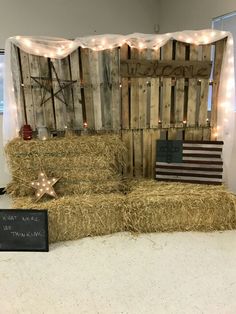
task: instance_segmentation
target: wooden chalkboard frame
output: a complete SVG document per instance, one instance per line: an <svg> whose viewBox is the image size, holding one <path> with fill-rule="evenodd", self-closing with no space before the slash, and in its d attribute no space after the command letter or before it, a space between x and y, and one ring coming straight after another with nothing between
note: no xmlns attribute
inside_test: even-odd
<svg viewBox="0 0 236 314"><path fill-rule="evenodd" d="M11 214L24 214L39 213L43 214L43 222L44 232L45 247L41 249L42 248L33 247L32 249L30 248L20 248L22 247L17 248L13 247L14 248L8 247L10 248L3 248L2 250L1 245L0 246L0 252L5 252L9 251L16 252L48 252L49 250L48 231L48 211L46 210L41 210L31 209L27 210L17 209L0 209L0 214L6 212L4 213ZM1 238L0 240L0 244L1 244Z"/></svg>

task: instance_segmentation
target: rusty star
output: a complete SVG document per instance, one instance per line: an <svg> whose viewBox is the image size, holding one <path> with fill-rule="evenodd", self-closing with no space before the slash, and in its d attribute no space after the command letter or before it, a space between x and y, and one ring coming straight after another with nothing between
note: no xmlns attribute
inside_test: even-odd
<svg viewBox="0 0 236 314"><path fill-rule="evenodd" d="M35 190L36 188L35 196L36 194L36 202L45 194L47 194L51 196L52 197L57 198L57 195L53 187L60 179L61 178L48 178L45 172L43 171L41 171L38 176L38 180L36 181L32 181L31 184L31 188L32 186Z"/></svg>

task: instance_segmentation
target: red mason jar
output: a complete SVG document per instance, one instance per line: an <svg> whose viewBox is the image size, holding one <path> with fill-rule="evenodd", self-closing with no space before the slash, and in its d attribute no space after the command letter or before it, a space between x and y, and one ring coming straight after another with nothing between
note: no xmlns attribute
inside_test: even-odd
<svg viewBox="0 0 236 314"><path fill-rule="evenodd" d="M22 131L22 135L24 140L31 140L32 138L32 129L30 125L27 124L23 126Z"/></svg>

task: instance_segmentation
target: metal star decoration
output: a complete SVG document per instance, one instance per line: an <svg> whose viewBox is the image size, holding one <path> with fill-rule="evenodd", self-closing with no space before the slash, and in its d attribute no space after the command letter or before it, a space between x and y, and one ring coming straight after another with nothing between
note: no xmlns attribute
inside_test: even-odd
<svg viewBox="0 0 236 314"><path fill-rule="evenodd" d="M40 106L41 106L47 102L47 101L53 97L57 98L59 100L67 106L68 106L68 104L66 100L65 91L66 89L70 87L70 89L72 85L78 81L76 80L65 80L59 79L59 78L53 63L50 60L50 65L51 71L50 71L51 75L48 77L37 77L31 76L31 80L32 79L39 85L43 92L42 95L42 100L40 104ZM59 89L55 91L53 88L53 82L54 82L58 83ZM48 92L51 95L47 98L45 97ZM52 74L51 72L55 72L54 73L55 78L52 78Z"/></svg>
<svg viewBox="0 0 236 314"><path fill-rule="evenodd" d="M61 178L48 178L45 172L43 171L41 171L38 176L38 180L36 181L32 181L30 186L37 190L36 191L35 196L36 194L36 202L45 194L47 194L55 198L57 198L57 195L53 187L60 179Z"/></svg>

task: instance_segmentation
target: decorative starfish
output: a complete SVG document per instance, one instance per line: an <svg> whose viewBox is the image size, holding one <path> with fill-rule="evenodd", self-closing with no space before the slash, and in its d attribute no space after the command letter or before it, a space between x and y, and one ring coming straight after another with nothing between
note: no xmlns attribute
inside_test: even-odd
<svg viewBox="0 0 236 314"><path fill-rule="evenodd" d="M53 187L53 185L61 179L59 178L48 178L44 171L41 171L38 176L38 180L36 181L31 182L31 188L32 186L35 190L36 188L36 202L45 194L47 194L53 197L57 198L57 195Z"/></svg>
<svg viewBox="0 0 236 314"><path fill-rule="evenodd" d="M53 97L55 97L62 102L67 106L68 106L64 92L65 89L69 87L73 84L77 82L77 80L60 80L57 73L55 68L52 62L50 62L50 64L51 68L55 75L55 78L52 78L51 74L51 72L49 77L37 77L31 76L31 77L44 91L43 98L42 96L41 106ZM57 82L59 87L59 89L58 90L54 92L52 88L53 84L53 82ZM51 96L45 99L46 94L47 92L51 94ZM59 95L60 93L62 96L61 98Z"/></svg>

